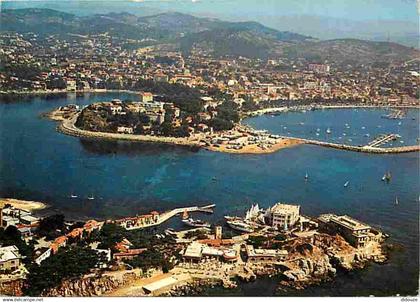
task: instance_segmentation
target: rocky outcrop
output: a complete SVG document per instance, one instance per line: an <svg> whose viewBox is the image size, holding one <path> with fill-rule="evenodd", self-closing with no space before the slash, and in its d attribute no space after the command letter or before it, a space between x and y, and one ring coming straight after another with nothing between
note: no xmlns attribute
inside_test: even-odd
<svg viewBox="0 0 420 302"><path fill-rule="evenodd" d="M49 290L43 294L43 296L60 297L85 297L100 296L107 292L111 291L123 285L133 281L138 277L135 273L126 273L122 275L122 278L116 278L112 276L108 275L94 276L89 276L78 279L67 280L62 282L60 286Z"/></svg>

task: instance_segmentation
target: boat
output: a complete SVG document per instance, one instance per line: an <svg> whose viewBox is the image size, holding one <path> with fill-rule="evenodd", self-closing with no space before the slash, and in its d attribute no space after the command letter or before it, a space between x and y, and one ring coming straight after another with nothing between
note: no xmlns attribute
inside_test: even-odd
<svg viewBox="0 0 420 302"><path fill-rule="evenodd" d="M227 221L237 220L241 220L243 218L236 216L224 216L224 219Z"/></svg>
<svg viewBox="0 0 420 302"><path fill-rule="evenodd" d="M401 125L402 123L403 122L399 122L398 125Z"/></svg>
<svg viewBox="0 0 420 302"><path fill-rule="evenodd" d="M189 219L183 219L182 222L187 225L193 227L205 227L209 228L211 225L208 223L200 220L196 220L192 218L187 218Z"/></svg>
<svg viewBox="0 0 420 302"><path fill-rule="evenodd" d="M78 196L72 193L70 196L70 198L78 198Z"/></svg>
<svg viewBox="0 0 420 302"><path fill-rule="evenodd" d="M250 233L254 231L254 229L248 224L244 222L236 220L231 220L233 221L227 221L227 223L232 229L243 232Z"/></svg>
<svg viewBox="0 0 420 302"><path fill-rule="evenodd" d="M318 129L315 131L320 132L320 128L316 128Z"/></svg>
<svg viewBox="0 0 420 302"><path fill-rule="evenodd" d="M305 175L305 180L308 180L308 176L309 177L307 172Z"/></svg>
<svg viewBox="0 0 420 302"><path fill-rule="evenodd" d="M346 181L345 185L344 183L344 187L348 187L349 183L349 181Z"/></svg>
<svg viewBox="0 0 420 302"><path fill-rule="evenodd" d="M326 133L328 134L332 133L331 132L330 128L327 128Z"/></svg>
<svg viewBox="0 0 420 302"><path fill-rule="evenodd" d="M397 205L399 204L398 197L396 197L395 202L396 206Z"/></svg>
<svg viewBox="0 0 420 302"><path fill-rule="evenodd" d="M300 125L304 125L304 122L300 122Z"/></svg>
<svg viewBox="0 0 420 302"><path fill-rule="evenodd" d="M366 136L364 137L370 137L370 134L368 133L364 135Z"/></svg>
<svg viewBox="0 0 420 302"><path fill-rule="evenodd" d="M390 172L387 172L385 176L385 179L388 183L390 181L392 177Z"/></svg>
<svg viewBox="0 0 420 302"><path fill-rule="evenodd" d="M245 220L249 220L248 221L255 219L259 215L260 211L259 205L257 204L253 205L252 205L250 209L246 212Z"/></svg>
<svg viewBox="0 0 420 302"><path fill-rule="evenodd" d="M386 174L384 174L381 180L384 181L386 180Z"/></svg>
<svg viewBox="0 0 420 302"><path fill-rule="evenodd" d="M86 198L89 200L93 200L96 198L92 195L94 194L91 195Z"/></svg>
<svg viewBox="0 0 420 302"><path fill-rule="evenodd" d="M213 179L211 180L216 181L217 179L217 177L215 176L211 178Z"/></svg>
<svg viewBox="0 0 420 302"><path fill-rule="evenodd" d="M364 126L362 126L361 129L363 129L363 130L367 128Z"/></svg>

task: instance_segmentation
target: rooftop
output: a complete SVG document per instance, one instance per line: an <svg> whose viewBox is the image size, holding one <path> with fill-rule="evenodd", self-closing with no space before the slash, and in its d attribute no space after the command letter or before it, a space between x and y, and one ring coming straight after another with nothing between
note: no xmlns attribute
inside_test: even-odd
<svg viewBox="0 0 420 302"><path fill-rule="evenodd" d="M299 212L300 208L300 206L299 205L295 205L278 203L271 207L271 212L297 212L295 211Z"/></svg>
<svg viewBox="0 0 420 302"><path fill-rule="evenodd" d="M1 247L0 250L0 262L4 262L15 259L21 258L21 256L17 247L13 245L14 246Z"/></svg>
<svg viewBox="0 0 420 302"><path fill-rule="evenodd" d="M332 221L341 225L352 230L357 230L366 229L370 228L370 226L359 221L353 218L346 215L342 215L344 216L335 216L331 217L331 221Z"/></svg>

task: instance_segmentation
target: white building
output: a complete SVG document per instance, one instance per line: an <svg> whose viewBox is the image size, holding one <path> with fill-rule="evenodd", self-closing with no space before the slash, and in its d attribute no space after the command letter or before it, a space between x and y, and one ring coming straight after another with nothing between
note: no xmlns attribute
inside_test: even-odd
<svg viewBox="0 0 420 302"><path fill-rule="evenodd" d="M277 204L267 210L266 215L266 221L274 227L278 229L287 230L292 227L298 222L300 213L300 205L294 205L277 203Z"/></svg>

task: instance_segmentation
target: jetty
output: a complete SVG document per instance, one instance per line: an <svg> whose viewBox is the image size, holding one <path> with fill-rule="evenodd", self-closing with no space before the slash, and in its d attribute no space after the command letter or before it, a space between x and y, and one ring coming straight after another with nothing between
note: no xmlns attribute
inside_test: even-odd
<svg viewBox="0 0 420 302"><path fill-rule="evenodd" d="M405 115L404 111L400 110L393 110L392 112L387 115L382 116L383 118L392 119L403 119Z"/></svg>
<svg viewBox="0 0 420 302"><path fill-rule="evenodd" d="M299 139L301 143L305 144L309 144L326 147L343 150L358 152L378 154L390 154L397 153L420 152L420 145L403 146L397 147L384 148L380 147L374 147L366 145L364 146L357 146L342 144L333 143L321 141L306 139ZM299 138L285 137L291 139L297 139Z"/></svg>
<svg viewBox="0 0 420 302"><path fill-rule="evenodd" d="M378 147L387 143L391 141L396 140L399 136L396 134L384 134L380 135L366 145L365 147Z"/></svg>
<svg viewBox="0 0 420 302"><path fill-rule="evenodd" d="M177 215L187 212L194 212L213 213L213 208L217 205L213 204L210 204L205 206L197 206L178 208L170 210L166 212L160 213L154 211L149 214L141 215L133 217L129 217L116 220L113 222L128 230L132 230L141 229L158 226L168 220Z"/></svg>

